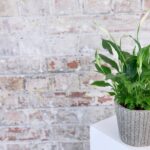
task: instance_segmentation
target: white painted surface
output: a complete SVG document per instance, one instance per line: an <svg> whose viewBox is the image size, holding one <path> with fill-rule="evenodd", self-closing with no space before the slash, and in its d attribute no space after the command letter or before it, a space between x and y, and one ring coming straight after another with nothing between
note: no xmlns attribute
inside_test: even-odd
<svg viewBox="0 0 150 150"><path fill-rule="evenodd" d="M91 125L90 130L90 145L91 149L89 150L150 150L150 146L148 147L134 147L124 144L120 139L118 131L118 127L116 117L117 116L113 116L113 117L106 119L97 123L93 125Z"/></svg>

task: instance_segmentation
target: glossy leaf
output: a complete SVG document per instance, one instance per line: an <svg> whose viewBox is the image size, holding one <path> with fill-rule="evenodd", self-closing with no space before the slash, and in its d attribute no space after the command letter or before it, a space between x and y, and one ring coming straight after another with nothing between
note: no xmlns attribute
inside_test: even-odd
<svg viewBox="0 0 150 150"><path fill-rule="evenodd" d="M99 54L103 61L104 61L110 65L118 71L119 71L119 69L117 63L111 59L105 56L106 55Z"/></svg>
<svg viewBox="0 0 150 150"><path fill-rule="evenodd" d="M107 93L111 96L114 96L115 94L115 92L109 92Z"/></svg>
<svg viewBox="0 0 150 150"><path fill-rule="evenodd" d="M124 69L123 70L126 75L130 78L132 78L136 76L137 74L137 58L134 56L130 57L127 61L125 66L124 64Z"/></svg>
<svg viewBox="0 0 150 150"><path fill-rule="evenodd" d="M91 84L93 85L101 87L112 86L110 84L104 81L95 81Z"/></svg>
<svg viewBox="0 0 150 150"><path fill-rule="evenodd" d="M122 62L126 61L125 60L125 59L122 53L120 46L119 46L115 43L109 40L105 40L105 44L106 42L108 46L109 45L111 48L112 51L112 48L117 52L119 60Z"/></svg>
<svg viewBox="0 0 150 150"><path fill-rule="evenodd" d="M111 54L113 54L112 48L110 44L109 45L108 40L102 39L102 45L104 49L109 50L107 51Z"/></svg>
<svg viewBox="0 0 150 150"><path fill-rule="evenodd" d="M108 67L103 65L99 66L98 64L95 64L95 66L98 72L106 75L111 73L111 69Z"/></svg>

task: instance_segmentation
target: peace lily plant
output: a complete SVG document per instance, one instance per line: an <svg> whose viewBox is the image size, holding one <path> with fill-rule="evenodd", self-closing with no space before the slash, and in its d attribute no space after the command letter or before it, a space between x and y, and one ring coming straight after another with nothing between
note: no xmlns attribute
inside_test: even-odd
<svg viewBox="0 0 150 150"><path fill-rule="evenodd" d="M122 140L126 143L130 145L137 146L145 146L150 145L150 139L145 137L146 133L150 135L150 131L149 131L147 126L150 126L150 67L150 43L146 46L142 47L139 38L139 33L140 29L145 19L149 16L150 11L148 11L141 20L138 26L137 33L135 38L130 35L123 36L120 40L119 44L117 43L108 31L103 29L109 35L110 39L102 39L102 47L109 53L111 57L108 57L96 51L95 57L95 61L94 61L97 72L104 75L105 79L102 81L95 81L91 84L100 87L111 87L111 91L108 93L115 98L116 110L117 116L120 135ZM121 44L124 37L128 37L135 42L135 46L131 53L124 51ZM112 55L117 54L117 60L112 59ZM147 119L144 125L145 120L143 119ZM134 128L137 131L133 131ZM127 122L128 119L128 124Z"/></svg>
<svg viewBox="0 0 150 150"><path fill-rule="evenodd" d="M91 84L94 85L102 87L110 86L113 90L108 94L115 96L115 98L116 102L125 107L130 109L141 110L150 110L150 44L144 47L141 46L138 36L139 36L139 31L141 26L143 22L146 18L148 16L149 12L143 17L138 27L137 34L137 39L133 38L130 34L122 37L127 37L127 36L133 40L134 40L136 45L131 54L127 52L122 49L121 42L122 38L121 37L120 44L117 44L112 36L110 35L111 40L103 39L102 40L102 47L112 55L115 53L114 52L118 54L118 59L119 60L115 61L108 57L96 51L95 58L95 66L97 71L102 74L105 75L105 81L96 81ZM116 73L114 74L112 69L116 69ZM111 83L107 82L111 80Z"/></svg>

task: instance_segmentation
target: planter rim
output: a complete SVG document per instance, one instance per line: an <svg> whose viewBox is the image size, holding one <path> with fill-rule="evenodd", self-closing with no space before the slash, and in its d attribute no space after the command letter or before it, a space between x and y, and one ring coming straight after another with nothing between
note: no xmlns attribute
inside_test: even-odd
<svg viewBox="0 0 150 150"><path fill-rule="evenodd" d="M145 112L150 113L150 110L132 110L125 107L119 104L115 101L115 105L119 105L118 106L122 108L120 109L123 109L127 111L134 112Z"/></svg>

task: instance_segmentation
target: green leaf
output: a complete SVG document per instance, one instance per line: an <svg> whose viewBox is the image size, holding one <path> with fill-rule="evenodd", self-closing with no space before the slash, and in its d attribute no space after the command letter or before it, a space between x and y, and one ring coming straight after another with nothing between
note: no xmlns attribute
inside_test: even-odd
<svg viewBox="0 0 150 150"><path fill-rule="evenodd" d="M122 53L123 55L126 60L132 56L131 54L125 51L122 51Z"/></svg>
<svg viewBox="0 0 150 150"><path fill-rule="evenodd" d="M98 51L96 51L95 56L95 62L99 67L101 64L101 59L98 53Z"/></svg>
<svg viewBox="0 0 150 150"><path fill-rule="evenodd" d="M145 106L145 110L150 110L150 106Z"/></svg>
<svg viewBox="0 0 150 150"><path fill-rule="evenodd" d="M118 57L118 60L116 61L110 56L99 54L98 50L95 55L95 66L98 72L103 74L105 76L105 80L103 81L96 81L91 84L96 86L103 87L111 87L111 91L107 93L113 96L115 96L115 100L119 104L129 109L140 110L150 110L150 45L149 45L145 47L141 47L141 45L139 41L131 36L126 36L132 38L133 41L134 39L134 48L132 53L129 53L121 49L121 46L119 46L118 45L113 38L109 38L112 40L102 39L102 44L103 48L111 54L115 54L116 53ZM118 72L111 72L112 67L118 71ZM121 45L121 41L120 44ZM119 71L118 70L119 67Z"/></svg>
<svg viewBox="0 0 150 150"><path fill-rule="evenodd" d="M148 97L146 97L144 98L146 105L150 107L150 96Z"/></svg>
<svg viewBox="0 0 150 150"><path fill-rule="evenodd" d="M107 93L111 96L114 96L116 94L113 92L109 92Z"/></svg>
<svg viewBox="0 0 150 150"><path fill-rule="evenodd" d="M150 70L148 71L144 71L142 74L143 77L146 76L150 78Z"/></svg>
<svg viewBox="0 0 150 150"><path fill-rule="evenodd" d="M106 75L111 73L111 69L108 67L103 65L99 66L98 64L95 64L95 66L98 72Z"/></svg>
<svg viewBox="0 0 150 150"><path fill-rule="evenodd" d="M145 65L149 70L150 66L149 68L150 64L150 45L147 46L143 48L142 47L138 54L137 58L137 62L138 68L137 68L139 76L141 75L143 69L143 65Z"/></svg>
<svg viewBox="0 0 150 150"><path fill-rule="evenodd" d="M110 84L104 81L95 81L90 85L93 85L101 87L112 86Z"/></svg>
<svg viewBox="0 0 150 150"><path fill-rule="evenodd" d="M101 68L98 64L95 64L95 67L98 72L104 74L103 70Z"/></svg>
<svg viewBox="0 0 150 150"><path fill-rule="evenodd" d="M126 102L123 104L128 105L130 104L132 100L130 98L126 98L125 101Z"/></svg>
<svg viewBox="0 0 150 150"><path fill-rule="evenodd" d="M109 64L110 65L118 71L119 71L119 69L117 63L109 58L101 54L99 54L102 60Z"/></svg>
<svg viewBox="0 0 150 150"><path fill-rule="evenodd" d="M143 61L144 65L147 65L145 66L150 67L150 45L149 45L145 47L140 50L143 51Z"/></svg>
<svg viewBox="0 0 150 150"><path fill-rule="evenodd" d="M111 79L112 81L116 81L117 75L109 74L107 75L106 76L106 80Z"/></svg>
<svg viewBox="0 0 150 150"><path fill-rule="evenodd" d="M126 66L125 64L123 70L126 75L130 78L134 78L137 74L137 57L135 56L130 57L126 62Z"/></svg>
<svg viewBox="0 0 150 150"><path fill-rule="evenodd" d="M106 80L110 79L111 80L115 82L119 82L124 80L125 76L125 74L121 73L122 74L118 73L116 75L110 74L106 75Z"/></svg>
<svg viewBox="0 0 150 150"><path fill-rule="evenodd" d="M120 46L113 42L109 40L105 40L105 45L110 45L106 47L110 48L109 47L111 48L110 50L112 51L112 47L116 52L117 52L119 60L123 63L125 62L125 59L122 53L121 48Z"/></svg>
<svg viewBox="0 0 150 150"><path fill-rule="evenodd" d="M107 40L103 39L102 40L102 45L104 49L108 50L110 54L113 54L112 48L110 44L109 44Z"/></svg>
<svg viewBox="0 0 150 150"><path fill-rule="evenodd" d="M111 73L111 69L109 67L102 65L101 67L103 71L104 75L105 73L106 75Z"/></svg>
<svg viewBox="0 0 150 150"><path fill-rule="evenodd" d="M141 45L138 40L137 40L130 35L128 36L133 39L137 45L140 51L141 48Z"/></svg>

